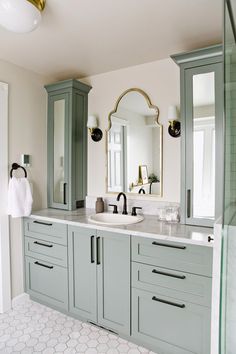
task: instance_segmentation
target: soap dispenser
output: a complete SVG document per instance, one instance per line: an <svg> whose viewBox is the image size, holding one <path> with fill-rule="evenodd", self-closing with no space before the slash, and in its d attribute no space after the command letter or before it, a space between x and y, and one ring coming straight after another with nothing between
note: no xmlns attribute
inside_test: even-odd
<svg viewBox="0 0 236 354"><path fill-rule="evenodd" d="M103 213L104 211L104 202L102 197L98 197L96 203L95 207L96 213Z"/></svg>

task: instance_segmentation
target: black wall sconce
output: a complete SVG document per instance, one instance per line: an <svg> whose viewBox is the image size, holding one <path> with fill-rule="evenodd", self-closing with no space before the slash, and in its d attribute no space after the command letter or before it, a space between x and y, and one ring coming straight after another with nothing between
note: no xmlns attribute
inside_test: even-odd
<svg viewBox="0 0 236 354"><path fill-rule="evenodd" d="M87 126L90 132L92 140L96 142L100 141L102 139L103 135L103 134L102 130L98 128L98 124L97 119L95 116L88 116Z"/></svg>
<svg viewBox="0 0 236 354"><path fill-rule="evenodd" d="M168 116L169 124L168 131L169 135L175 138L179 137L181 134L181 124L179 120L178 121L179 115L179 114L178 110L176 106L169 106L168 111Z"/></svg>

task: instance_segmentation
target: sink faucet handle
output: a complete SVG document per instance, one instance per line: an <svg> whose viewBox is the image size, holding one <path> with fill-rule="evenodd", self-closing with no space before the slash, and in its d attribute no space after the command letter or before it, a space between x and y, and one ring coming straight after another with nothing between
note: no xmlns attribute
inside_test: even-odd
<svg viewBox="0 0 236 354"><path fill-rule="evenodd" d="M141 211L142 207L132 207L132 211L131 215L133 216L137 216L136 210L139 209L140 209Z"/></svg>
<svg viewBox="0 0 236 354"><path fill-rule="evenodd" d="M108 205L113 207L113 214L118 214L118 212L117 205L113 204L110 204Z"/></svg>

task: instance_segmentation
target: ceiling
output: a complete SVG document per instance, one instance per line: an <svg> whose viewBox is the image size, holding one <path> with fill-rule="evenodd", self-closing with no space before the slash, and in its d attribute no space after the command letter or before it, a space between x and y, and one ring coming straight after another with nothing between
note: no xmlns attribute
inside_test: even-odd
<svg viewBox="0 0 236 354"><path fill-rule="evenodd" d="M222 0L47 0L42 22L40 27L34 32L27 34L14 34L0 28L0 41L1 45L0 58L41 74L59 79L86 76L114 70L143 63L165 58L172 54L197 48L221 42L222 10Z"/></svg>

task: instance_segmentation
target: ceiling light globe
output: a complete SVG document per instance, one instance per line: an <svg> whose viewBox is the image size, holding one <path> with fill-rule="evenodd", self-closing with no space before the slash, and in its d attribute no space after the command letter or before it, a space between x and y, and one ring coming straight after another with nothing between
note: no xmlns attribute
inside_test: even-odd
<svg viewBox="0 0 236 354"><path fill-rule="evenodd" d="M41 21L41 13L32 3L27 0L0 0L0 25L6 29L13 32L20 33L25 33L33 31L37 28Z"/></svg>

